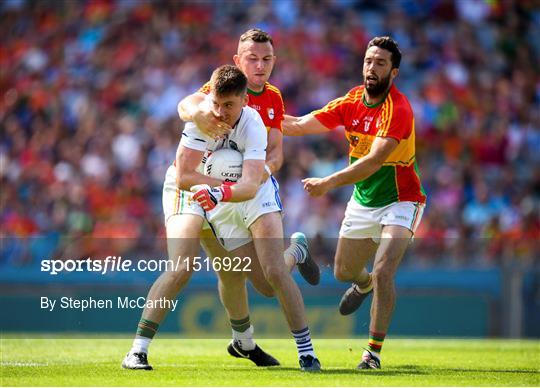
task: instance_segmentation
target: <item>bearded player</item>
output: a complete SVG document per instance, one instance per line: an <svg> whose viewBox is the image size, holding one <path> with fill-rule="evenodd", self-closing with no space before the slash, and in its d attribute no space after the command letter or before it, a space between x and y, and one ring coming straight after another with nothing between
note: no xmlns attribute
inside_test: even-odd
<svg viewBox="0 0 540 388"><path fill-rule="evenodd" d="M425 206L426 196L421 185L415 157L415 137L413 112L406 96L392 83L399 71L401 53L396 42L388 37L376 37L369 42L363 64L364 85L353 88L347 94L328 103L325 107L302 117L285 116L283 126L285 135L298 135L323 133L344 125L346 136L350 144L350 166L323 178L308 178L303 180L305 190L313 197L322 196L334 188L354 184L353 194L348 204L342 224L335 259L334 275L339 281L353 282L340 301L339 311L344 315L353 313L368 295L373 294L368 345L362 356L358 369L379 369L381 365L381 352L384 340L389 327L396 297L394 283L395 274L402 258L420 221ZM366 269L367 261L374 256L374 265L371 275Z"/></svg>

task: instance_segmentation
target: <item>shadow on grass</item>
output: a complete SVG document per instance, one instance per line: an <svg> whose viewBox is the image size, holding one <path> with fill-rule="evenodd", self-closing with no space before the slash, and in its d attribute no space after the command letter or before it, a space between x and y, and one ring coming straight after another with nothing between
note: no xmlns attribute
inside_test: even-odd
<svg viewBox="0 0 540 388"><path fill-rule="evenodd" d="M225 371L233 374L242 372L251 373L255 371L264 373L297 372L305 376L318 375L322 376L327 375L360 376L364 377L377 376L395 376L418 375L439 375L461 373L461 374L474 373L500 373L523 374L531 374L540 375L540 371L527 369L521 370L499 369L495 368L477 369L441 368L437 368L414 365L400 365L376 370L359 370L353 367L347 368L323 368L323 370L318 372L303 372L297 367L287 367L279 366L254 368L250 366L230 368ZM168 371L170 368L161 368L157 367L153 373L158 373L160 369ZM181 364L177 365L169 365L169 367L182 368Z"/></svg>
<svg viewBox="0 0 540 388"><path fill-rule="evenodd" d="M458 372L463 373L505 373L528 374L540 374L540 370L524 369L519 370L517 369L505 369L493 368L477 369L462 368L464 369L456 368L446 368L428 367L424 367L417 365L400 365L398 366L394 366L389 370L399 370L400 372L404 372L412 374L432 374L449 373L449 374Z"/></svg>
<svg viewBox="0 0 540 388"><path fill-rule="evenodd" d="M524 369L519 370L517 369L504 369L494 368L476 369L462 368L464 369L456 368L442 368L424 367L416 365L401 365L392 367L391 370L399 370L400 372L404 372L412 374L427 374L454 373L458 372L463 373L504 373L527 374L540 374L540 370Z"/></svg>
<svg viewBox="0 0 540 388"><path fill-rule="evenodd" d="M490 368L482 369L468 369L448 368L444 368L440 369L438 368L433 370L435 371L458 372L463 372L484 373L488 372L489 373L504 373L527 374L540 374L540 370L532 370L528 369L518 370Z"/></svg>
<svg viewBox="0 0 540 388"><path fill-rule="evenodd" d="M395 367L387 369L373 370L361 370L354 368L331 368L322 370L318 372L302 372L307 376L312 374L317 375L357 375L368 376L371 374L374 376L413 375L413 374L424 375L430 373L423 368L413 365L404 365L406 366ZM285 367L279 367L277 368L265 368L266 370L277 371L299 371L299 368Z"/></svg>
<svg viewBox="0 0 540 388"><path fill-rule="evenodd" d="M525 369L521 370L513 369L488 368L482 369L470 369L448 368L439 368L425 367L417 365L401 365L389 367L388 369L383 368L379 370L360 370L352 368L338 368L324 369L319 372L311 372L323 375L335 375L339 374L344 375L359 375L368 376L371 374L374 376L388 376L411 375L438 375L446 373L450 374L457 373L499 373L522 374L531 374L540 375L540 371L538 370ZM277 369L266 368L270 370L299 371L298 368L280 367ZM309 374L309 372L304 373Z"/></svg>

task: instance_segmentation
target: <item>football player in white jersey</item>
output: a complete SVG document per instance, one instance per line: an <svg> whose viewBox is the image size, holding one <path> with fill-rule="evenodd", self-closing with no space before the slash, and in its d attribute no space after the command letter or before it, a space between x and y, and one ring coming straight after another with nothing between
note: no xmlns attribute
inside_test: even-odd
<svg viewBox="0 0 540 388"><path fill-rule="evenodd" d="M206 217L220 240L232 256L247 257L256 253L265 276L275 293L283 309L297 346L301 370L309 371L320 370L320 364L314 352L307 323L301 294L285 266L281 210L275 182L269 179L261 185L266 154L266 130L257 112L247 106L247 78L236 66L224 65L212 73L209 101L214 112L225 122L229 123L233 129L227 138L216 141L207 139L194 125L186 125L177 154L176 163L176 181L178 189L175 206L187 205L183 212L166 217L169 258L181 264L174 270L165 272L155 281L146 300L174 299L189 280L193 271L193 259L198 253L200 232ZM225 147L235 148L243 154L244 159L241 179L235 185L231 185L201 174L199 168L205 152ZM152 369L147 360L148 346L169 309L153 307L144 309L132 348L123 361L123 367L131 369ZM237 357L260 358L261 365L275 365L279 363L255 345L249 332L244 338L238 338L239 341L253 342L253 350L247 352L234 347L235 341L231 342L229 352L234 351L238 353ZM182 201L181 196L190 196L185 190L190 189L194 192L192 201ZM245 276L241 287L245 293Z"/></svg>
<svg viewBox="0 0 540 388"><path fill-rule="evenodd" d="M264 179L279 170L283 162L281 121L283 117L284 105L279 89L272 85L268 81L276 59L274 50L272 37L264 31L253 27L240 36L236 53L233 58L235 64L248 78L248 105L257 110L267 129L267 147ZM234 356L242 355L241 351L248 351L254 346L251 340L253 328L250 321L247 293L239 273L231 271L216 271L218 278L218 287L221 301L227 312L231 327L234 347L228 346L229 353ZM211 138L228 134L232 127L215 115L209 104L204 103L210 91L209 81L195 93L185 97L178 105L179 116L185 122L194 122L200 130ZM303 233L297 232L291 236L291 244L285 252L285 261L289 271L296 267L303 278L311 285L318 285L320 278L320 270L310 254L306 237ZM266 280L258 258L254 256L247 277L255 289L262 295L269 297L275 296L274 290ZM203 228L201 235L202 245L208 257L227 257L231 256L213 236L211 230ZM238 340L247 336L248 340ZM174 185L170 190L174 193Z"/></svg>

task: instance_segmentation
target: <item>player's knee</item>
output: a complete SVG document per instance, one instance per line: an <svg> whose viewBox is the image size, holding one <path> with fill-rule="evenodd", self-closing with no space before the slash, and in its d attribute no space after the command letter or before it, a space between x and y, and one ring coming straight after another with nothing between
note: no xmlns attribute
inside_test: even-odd
<svg viewBox="0 0 540 388"><path fill-rule="evenodd" d="M345 268L341 266L335 266L334 269L334 276L336 279L337 280L343 282L347 282L351 280L349 272Z"/></svg>
<svg viewBox="0 0 540 388"><path fill-rule="evenodd" d="M173 291L178 292L183 286L189 282L192 273L186 270L182 271L172 271L166 272L161 275L162 279L165 283L167 288Z"/></svg>
<svg viewBox="0 0 540 388"><path fill-rule="evenodd" d="M380 266L375 268L372 272L372 279L374 286L381 285L383 286L393 284L394 278L394 271L390 268L386 266Z"/></svg>
<svg viewBox="0 0 540 388"><path fill-rule="evenodd" d="M267 268L264 270L264 274L266 279L273 289L280 288L284 280L285 274L285 273L281 268L272 266L272 267Z"/></svg>

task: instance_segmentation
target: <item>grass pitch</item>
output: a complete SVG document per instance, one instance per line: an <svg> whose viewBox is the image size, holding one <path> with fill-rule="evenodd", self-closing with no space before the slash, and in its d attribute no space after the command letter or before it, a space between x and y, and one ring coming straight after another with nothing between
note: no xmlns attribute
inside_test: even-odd
<svg viewBox="0 0 540 388"><path fill-rule="evenodd" d="M295 347L292 339L258 340L262 347L280 360L282 367L257 368L250 361L231 358L226 352L227 340L183 340L158 337L151 346L149 359L155 371L133 371L121 369L120 362L132 343L130 339L75 338L69 339L28 339L3 337L1 341L1 386L8 386L540 386L540 341L401 339L388 338L385 343L381 371L355 371L366 339L315 340L314 344L324 369L319 373L299 372Z"/></svg>

